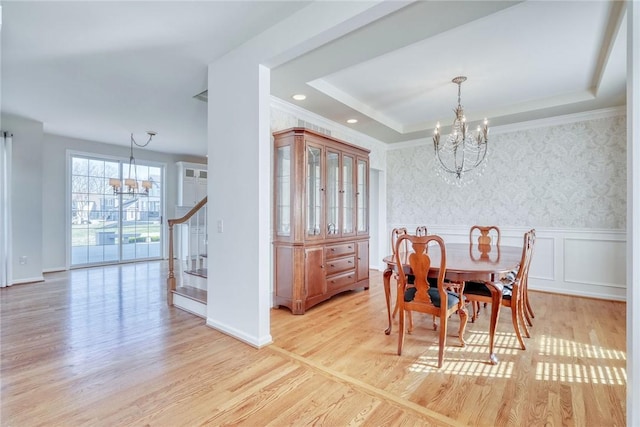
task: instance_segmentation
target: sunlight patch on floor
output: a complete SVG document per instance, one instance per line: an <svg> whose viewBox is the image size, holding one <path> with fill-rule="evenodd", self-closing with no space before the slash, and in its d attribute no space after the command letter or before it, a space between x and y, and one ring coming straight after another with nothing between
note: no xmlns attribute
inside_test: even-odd
<svg viewBox="0 0 640 427"><path fill-rule="evenodd" d="M447 357L447 352L444 359L442 368L437 368L437 347L434 348L436 356L422 356L415 362L409 366L409 371L413 373L426 373L435 372L447 374L472 376L476 376L505 379L512 378L514 364L509 362L502 362L497 365L489 365L488 359L478 360L471 360Z"/></svg>
<svg viewBox="0 0 640 427"><path fill-rule="evenodd" d="M546 336L542 336L539 355L547 355L590 358L614 360L626 360L626 351L604 348L603 347L569 340Z"/></svg>
<svg viewBox="0 0 640 427"><path fill-rule="evenodd" d="M566 364L541 362L536 367L536 379L546 381L556 381L572 383L585 383L626 386L627 382L626 369L621 367L599 366L589 366L577 364Z"/></svg>

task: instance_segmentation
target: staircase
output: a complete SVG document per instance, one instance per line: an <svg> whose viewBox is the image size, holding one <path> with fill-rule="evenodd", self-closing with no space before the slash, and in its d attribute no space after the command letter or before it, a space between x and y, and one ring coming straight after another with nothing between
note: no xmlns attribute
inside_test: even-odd
<svg viewBox="0 0 640 427"><path fill-rule="evenodd" d="M204 318L206 317L207 294L206 288L207 268L207 196L180 218L168 220L169 236L169 271L167 281L167 302L169 306L174 306ZM177 270L174 264L174 238L176 226L180 226L179 263ZM180 278L179 285L176 276Z"/></svg>

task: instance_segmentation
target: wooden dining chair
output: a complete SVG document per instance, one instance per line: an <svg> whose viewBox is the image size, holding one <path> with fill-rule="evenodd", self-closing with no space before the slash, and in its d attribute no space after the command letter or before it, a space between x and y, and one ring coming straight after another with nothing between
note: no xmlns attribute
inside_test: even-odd
<svg viewBox="0 0 640 427"><path fill-rule="evenodd" d="M418 226L416 229L415 235L418 236L426 236L428 233L427 227L425 226Z"/></svg>
<svg viewBox="0 0 640 427"><path fill-rule="evenodd" d="M486 226L472 225L469 232L470 254L471 259L488 259L491 257L490 253L495 247L495 260L498 261L500 257L499 250L501 234L498 226L492 225ZM472 302L472 314L471 321L475 322L479 314L480 304L479 302ZM485 302L484 307L488 306Z"/></svg>
<svg viewBox="0 0 640 427"><path fill-rule="evenodd" d="M526 276L531 261L533 250L533 246L535 233L529 231L524 234L522 254L519 267L514 278L509 275L493 283L495 287L499 288L502 293L501 306L510 307L513 326L522 349L525 350L526 346L522 334L523 329L526 337L530 337L529 331L525 323L524 310L524 295L526 284ZM466 282L464 290L464 297L473 304L482 302L487 303L492 303L491 292L486 283L472 282Z"/></svg>
<svg viewBox="0 0 640 427"><path fill-rule="evenodd" d="M396 244L400 236L408 234L408 231L406 227L400 227L392 229L391 236L391 247L393 255L397 254L396 253ZM408 244L404 243L401 248L402 251L405 252L408 250Z"/></svg>
<svg viewBox="0 0 640 427"><path fill-rule="evenodd" d="M524 315L526 319L529 326L533 326L532 320L535 316L529 300L528 287L529 269L531 260L529 260L529 265L528 265L524 274L523 291L523 301ZM533 249L535 246L536 233L535 229L531 229L529 232L531 236L532 243L531 244L531 258L533 255Z"/></svg>
<svg viewBox="0 0 640 427"><path fill-rule="evenodd" d="M446 251L444 243L441 237L436 235L416 236L407 234L400 236L396 244L396 262L400 282L398 287L397 298L399 309L399 324L398 355L401 355L405 337L405 314L410 314L415 311L432 315L440 321L439 339L438 368L443 364L446 341L448 320L449 316L457 312L460 314L460 325L458 333L462 348L466 345L464 338L464 332L468 316L463 300L464 284L459 288L457 293L446 290L444 279L446 272ZM435 243L440 252L440 261L436 286L431 286L427 279L431 264L431 259L427 250L429 243ZM408 263L414 276L414 283L412 287L408 282L399 248L406 242L411 245ZM414 331L411 324L408 333ZM434 323L434 330L439 326Z"/></svg>
<svg viewBox="0 0 640 427"><path fill-rule="evenodd" d="M396 244L399 238L400 237L408 234L408 230L404 227L393 228L391 234L391 243L392 253L395 258L397 249ZM408 243L406 240L399 248L401 252L408 252ZM396 315L398 310L398 306L397 302L396 302L392 316L394 319ZM398 272L394 272L394 278L398 283L399 279ZM408 280L411 282L413 281L413 277L409 276Z"/></svg>

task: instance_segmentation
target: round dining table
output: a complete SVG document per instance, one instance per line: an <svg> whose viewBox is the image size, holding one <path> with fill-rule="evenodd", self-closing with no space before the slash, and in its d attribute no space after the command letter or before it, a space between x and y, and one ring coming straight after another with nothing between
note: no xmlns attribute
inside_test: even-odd
<svg viewBox="0 0 640 427"><path fill-rule="evenodd" d="M517 269L521 260L522 248L512 246L500 245L489 248L467 243L445 243L446 257L446 267L445 278L455 282L466 282L470 281L486 283L491 293L492 298L490 324L489 362L494 365L498 363L498 359L494 351L494 339L501 307L502 291L502 286L498 279L503 275ZM397 270L396 255L388 255L382 259L387 266L383 274L383 281L386 300L388 319L388 328L384 331L388 336L392 330L390 279L393 272ZM429 252L431 260L429 276L437 277L440 263L440 250L434 250ZM408 260L408 253L400 252L400 261L406 274L411 272Z"/></svg>

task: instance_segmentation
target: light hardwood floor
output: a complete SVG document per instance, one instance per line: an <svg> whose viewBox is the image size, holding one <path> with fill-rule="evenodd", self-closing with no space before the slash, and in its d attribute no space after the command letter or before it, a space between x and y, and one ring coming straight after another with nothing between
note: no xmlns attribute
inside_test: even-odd
<svg viewBox="0 0 640 427"><path fill-rule="evenodd" d="M466 328L467 348L460 348L455 337L459 317L452 317L444 366L437 370L437 334L431 329L431 319L414 314L415 332L406 336L403 356L397 356L397 327L389 337L384 334L386 319L381 273L372 270L371 290L341 294L297 317L285 309L272 309L271 328L274 344L258 350L205 326L203 319L165 305L166 264L159 261L46 274L46 282L0 289L1 353L0 377L1 385L0 426L143 426L245 425L249 426L322 425L327 426L370 425L587 426L625 426L626 370L624 303L531 292L536 318L526 352L519 349L507 308L502 311L496 351L502 363L494 367L487 363L488 311L483 308L480 319Z"/></svg>

